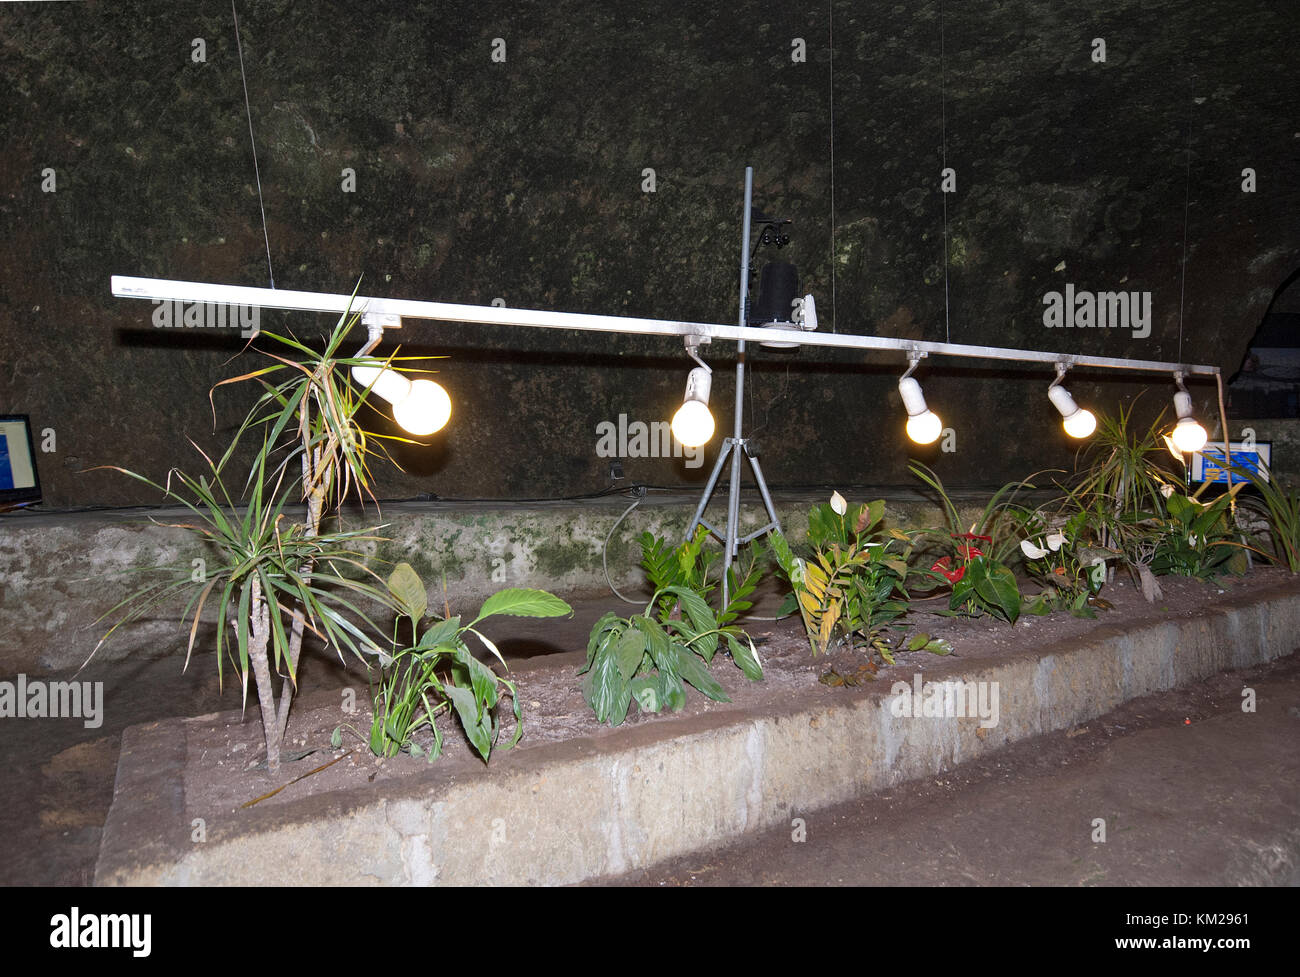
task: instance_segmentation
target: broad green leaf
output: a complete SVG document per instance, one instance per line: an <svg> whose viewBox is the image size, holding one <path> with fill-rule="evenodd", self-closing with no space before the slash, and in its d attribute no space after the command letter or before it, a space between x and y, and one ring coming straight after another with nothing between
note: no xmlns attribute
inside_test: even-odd
<svg viewBox="0 0 1300 977"><path fill-rule="evenodd" d="M595 713L598 722L608 722L616 727L624 721L631 699L628 683L623 680L612 648L607 644L597 654L583 682L584 697Z"/></svg>
<svg viewBox="0 0 1300 977"><path fill-rule="evenodd" d="M659 695L659 703L661 707L669 709L674 712L679 712L684 708L686 701L686 690L680 678L669 669L661 669L656 679Z"/></svg>
<svg viewBox="0 0 1300 977"><path fill-rule="evenodd" d="M731 655L734 661L748 679L760 682L763 678L762 667L752 641L748 636L744 636L748 647L742 644L735 635L727 632L726 637Z"/></svg>
<svg viewBox="0 0 1300 977"><path fill-rule="evenodd" d="M645 713L658 713L665 704L661 698L658 680L658 676L647 676L633 679L630 684L631 697L636 701L640 710Z"/></svg>
<svg viewBox="0 0 1300 977"><path fill-rule="evenodd" d="M997 566L989 569L982 579L976 581L976 590L980 597L992 607L999 609L1009 622L1014 623L1019 615L1021 602L1018 586L1013 573L1007 567Z"/></svg>
<svg viewBox="0 0 1300 977"><path fill-rule="evenodd" d="M603 615L596 623L591 632L588 644L586 664L579 674L586 672L591 666L592 662L600 647L609 641L611 634L616 634L626 627L627 623L611 611Z"/></svg>
<svg viewBox="0 0 1300 977"><path fill-rule="evenodd" d="M484 708L490 709L497 704L497 687L498 677L493 671L480 661L462 645L456 652L455 657L464 676L468 678L474 694Z"/></svg>
<svg viewBox="0 0 1300 977"><path fill-rule="evenodd" d="M653 619L642 615L638 615L631 619L632 625L646 637L646 650L650 655L656 666L662 668L669 653L670 638L661 625Z"/></svg>
<svg viewBox="0 0 1300 977"><path fill-rule="evenodd" d="M460 617L454 617L439 621L426 630L421 637L418 647L422 649L431 649L445 646L452 647L459 645Z"/></svg>
<svg viewBox="0 0 1300 977"><path fill-rule="evenodd" d="M625 682L629 682L636 673L641 664L647 645L646 635L640 630L635 627L624 632L615 649L615 657L617 661L620 673Z"/></svg>
<svg viewBox="0 0 1300 977"><path fill-rule="evenodd" d="M464 688L447 682L444 686L444 691L457 713L468 739L481 756L486 761L490 753L491 747L490 719L485 725L485 714L480 711L479 703L472 689Z"/></svg>
<svg viewBox="0 0 1300 977"><path fill-rule="evenodd" d="M403 613L414 622L418 622L426 613L428 604L427 591L417 572L406 561L397 564L387 581L388 589L396 600Z"/></svg>
<svg viewBox="0 0 1300 977"><path fill-rule="evenodd" d="M696 592L686 587L671 587L668 591L678 598L687 617L695 629L696 634L701 635L700 640L693 642L691 647L709 662L717 648L718 638L716 632L718 628L716 617L707 602Z"/></svg>
<svg viewBox="0 0 1300 977"><path fill-rule="evenodd" d="M1185 525L1189 524L1196 516L1201 508L1199 504L1183 495L1176 492L1165 501L1169 514Z"/></svg>
<svg viewBox="0 0 1300 977"><path fill-rule="evenodd" d="M711 699L727 702L731 701L722 686L710 673L708 669L689 649L677 644L673 644L677 659L676 670L680 677Z"/></svg>
<svg viewBox="0 0 1300 977"><path fill-rule="evenodd" d="M539 618L564 616L572 613L572 609L566 602L544 590L520 588L508 588L489 597L482 606L474 624L489 616L499 614Z"/></svg>

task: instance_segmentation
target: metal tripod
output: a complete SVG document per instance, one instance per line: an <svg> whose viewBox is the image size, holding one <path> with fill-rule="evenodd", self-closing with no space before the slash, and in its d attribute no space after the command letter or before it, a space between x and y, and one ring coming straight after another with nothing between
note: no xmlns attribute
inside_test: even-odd
<svg viewBox="0 0 1300 977"><path fill-rule="evenodd" d="M743 436L742 425L744 386L745 340L737 342L736 385L733 435L725 440L685 538L689 541L701 525L719 538L724 548L722 587L722 607L729 603L729 587L728 574L741 545L773 530L782 531L756 454ZM739 513L742 466L741 453L749 460L769 521L760 528L743 537L739 537ZM746 167L741 250L739 324L742 328L747 325L752 199L752 167ZM714 491L719 477L729 457L731 462L726 529L722 532L703 517Z"/></svg>

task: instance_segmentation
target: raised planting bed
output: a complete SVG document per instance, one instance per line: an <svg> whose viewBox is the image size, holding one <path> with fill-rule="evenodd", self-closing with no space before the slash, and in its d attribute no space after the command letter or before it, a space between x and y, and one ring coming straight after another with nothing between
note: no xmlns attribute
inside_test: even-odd
<svg viewBox="0 0 1300 977"><path fill-rule="evenodd" d="M863 653L840 651L813 659L798 621L749 623L765 669L765 681L751 684L721 655L712 667L733 701L715 704L692 690L682 713L630 717L617 729L597 725L578 689L583 652L549 656L514 669L526 722L521 745L484 765L447 721L444 757L433 763L406 756L380 762L357 736L345 734L342 748L330 748L330 734L342 722L367 731L370 711L365 679L358 673L354 695L319 693L296 701L286 749L315 751L284 768L276 781L255 767L262 740L254 706L242 719L238 711L131 727L124 734L115 791L96 871L97 884L560 884L616 874L711 846L882 787L936 773L1011 742L1086 721L1130 699L1289 654L1300 644L1300 580L1282 571L1266 569L1212 583L1162 577L1165 599L1151 606L1123 579L1105 591L1113 607L1092 621L1058 614L1006 624L913 612L910 627L950 640L952 656L907 651L869 680ZM926 695L925 682L981 682L983 715L904 716L895 682ZM240 806L283 785L284 790L249 807ZM342 756L326 769L289 782Z"/></svg>

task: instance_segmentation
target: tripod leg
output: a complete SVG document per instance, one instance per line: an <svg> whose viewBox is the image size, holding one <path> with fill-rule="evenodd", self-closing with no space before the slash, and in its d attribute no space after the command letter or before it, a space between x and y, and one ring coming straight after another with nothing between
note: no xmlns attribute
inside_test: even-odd
<svg viewBox="0 0 1300 977"><path fill-rule="evenodd" d="M729 584L728 575L738 549L740 484L742 469L741 461L742 447L738 447L733 451L729 491L726 538L724 542L724 559L722 575L722 605L724 609L729 602Z"/></svg>
<svg viewBox="0 0 1300 977"><path fill-rule="evenodd" d="M783 532L773 505L768 488L762 473L758 458L754 456L749 456L750 463L763 501L769 518L777 532Z"/></svg>
<svg viewBox="0 0 1300 977"><path fill-rule="evenodd" d="M689 542L693 537L698 526L702 524L704 513L715 489L718 479L729 454L735 445L732 438L725 439L712 472L704 490L702 497L685 537L685 541Z"/></svg>

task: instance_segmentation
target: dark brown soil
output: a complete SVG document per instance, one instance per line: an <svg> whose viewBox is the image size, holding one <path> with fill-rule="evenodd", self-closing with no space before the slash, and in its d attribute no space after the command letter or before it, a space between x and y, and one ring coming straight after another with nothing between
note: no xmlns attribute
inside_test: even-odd
<svg viewBox="0 0 1300 977"><path fill-rule="evenodd" d="M383 783L428 769L426 760L405 755L387 760L373 757L366 744L370 721L370 698L364 675L357 673L350 697L344 689L306 694L295 704L285 751L312 751L299 760L283 763L279 777L271 778L264 769L261 727L253 700L242 720L239 713L217 713L188 720L188 759L185 788L188 810L196 817L227 813L282 786L279 793L258 802L260 807L286 803L311 794ZM1165 598L1153 605L1146 602L1130 580L1120 577L1103 592L1113 608L1099 611L1096 619L1076 618L1064 613L1022 619L1014 626L990 619L950 618L920 610L908 615L909 629L897 633L904 640L920 630L950 640L954 654L945 660L923 651L896 653L896 666L882 665L872 681L888 685L946 660L982 665L1025 649L1082 637L1099 626L1133 626L1139 622L1192 616L1228 593L1238 596L1266 589L1293 578L1276 568L1260 568L1241 578L1222 578L1210 584L1180 578L1160 578ZM847 692L821 680L831 672L867 682L870 672L864 651L836 650L814 659L797 617L778 622L752 621L747 626L761 657L766 679L749 683L723 653L714 660L713 671L733 701L717 704L690 688L683 712L641 716L633 704L625 726L671 722L686 717L787 703L795 697L804 705L835 701ZM581 696L578 671L586 658L581 651L515 664L510 677L517 682L524 718L524 737L516 749L529 750L543 744L576 738L617 736L621 730L599 725ZM447 770L480 764L452 716L440 717L445 753L436 763ZM331 749L331 732L345 723L359 732L345 731L343 747ZM503 741L513 735L513 718L505 719ZM355 712L344 712L345 699L355 700Z"/></svg>

